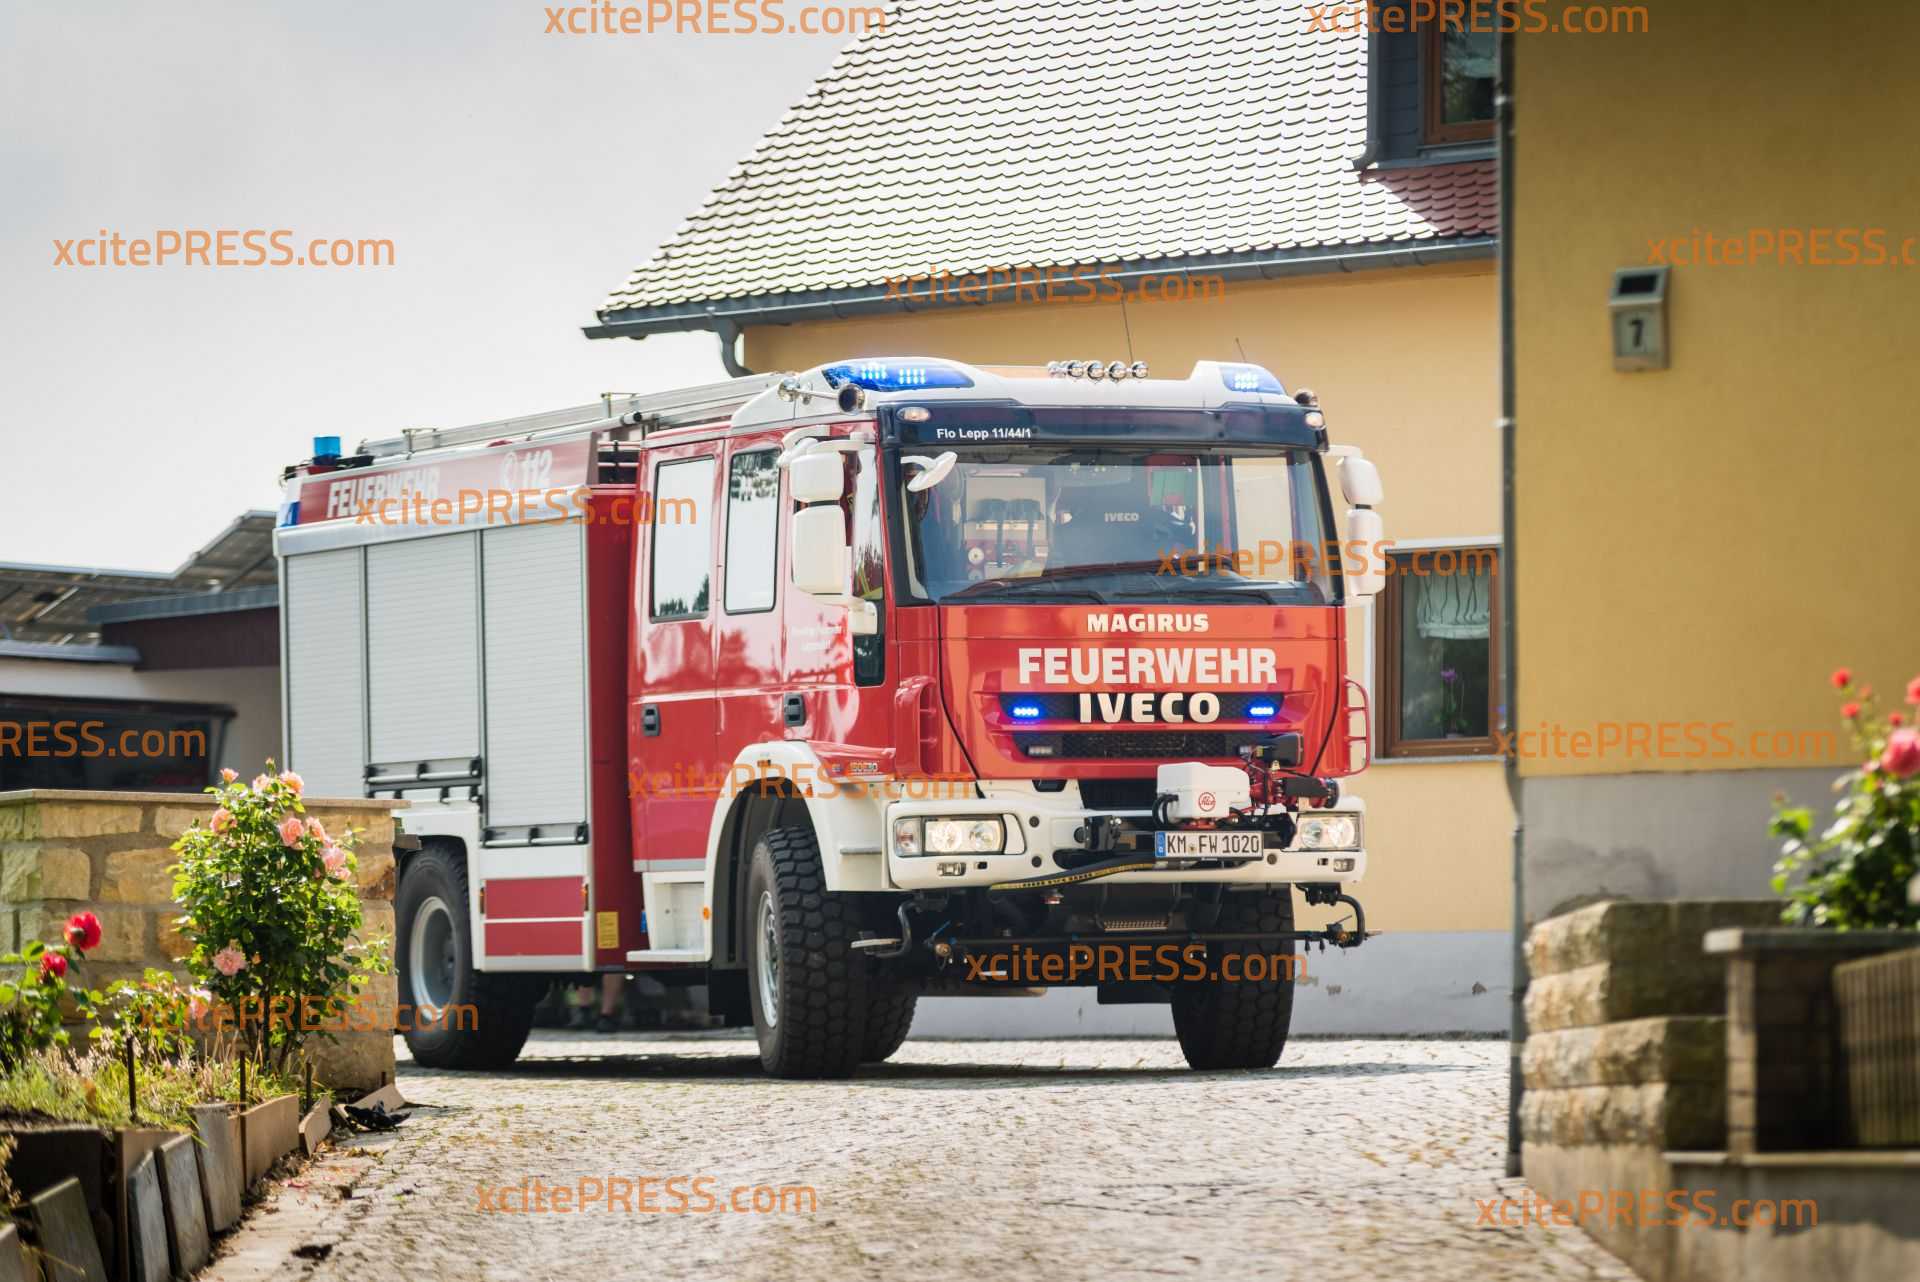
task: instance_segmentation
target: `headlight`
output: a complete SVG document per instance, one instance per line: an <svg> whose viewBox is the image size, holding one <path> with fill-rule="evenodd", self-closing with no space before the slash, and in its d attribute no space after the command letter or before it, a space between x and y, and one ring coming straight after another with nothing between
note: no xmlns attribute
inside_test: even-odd
<svg viewBox="0 0 1920 1282"><path fill-rule="evenodd" d="M902 856L1000 853L1007 849L1007 835L1003 820L997 816L963 816L959 817L913 817L896 819L892 826L894 849Z"/></svg>
<svg viewBox="0 0 1920 1282"><path fill-rule="evenodd" d="M961 818L929 818L924 821L924 845L928 854L997 853L1004 849L1006 840L1004 825L998 817L980 818L965 817Z"/></svg>
<svg viewBox="0 0 1920 1282"><path fill-rule="evenodd" d="M1360 847L1361 827L1358 815L1336 814L1301 818L1293 848L1303 850L1352 850Z"/></svg>

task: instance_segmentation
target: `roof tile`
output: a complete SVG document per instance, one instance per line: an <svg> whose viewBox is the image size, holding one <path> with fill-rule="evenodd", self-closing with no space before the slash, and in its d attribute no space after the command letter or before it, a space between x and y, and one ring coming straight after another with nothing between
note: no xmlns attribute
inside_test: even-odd
<svg viewBox="0 0 1920 1282"><path fill-rule="evenodd" d="M1367 59L1363 33L1314 31L1306 6L1240 0L897 0L885 26L857 39L665 244L601 304L607 320L690 303L869 288L932 269L961 275L1017 266L1070 266L1486 236L1496 229L1495 174L1488 161L1376 172L1351 167L1366 142Z"/></svg>

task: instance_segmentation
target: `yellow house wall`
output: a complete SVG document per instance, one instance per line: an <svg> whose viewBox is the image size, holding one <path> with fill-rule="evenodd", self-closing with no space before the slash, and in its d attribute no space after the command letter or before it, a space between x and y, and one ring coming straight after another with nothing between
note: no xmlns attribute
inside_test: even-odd
<svg viewBox="0 0 1920 1282"><path fill-rule="evenodd" d="M1843 664L1895 699L1920 666L1920 605L1912 563L1920 548L1920 468L1916 468L1916 333L1920 331L1920 158L1909 127L1920 114L1920 80L1912 71L1920 8L1891 2L1831 12L1730 0L1656 6L1649 34L1600 38L1521 35L1516 50L1520 134L1512 227L1516 282L1519 722L1726 723L1737 756L1526 760L1529 776L1808 767L1830 762L1817 734L1841 729L1827 672ZM1910 265L1676 264L1669 281L1670 370L1627 374L1613 371L1605 301L1613 269L1646 264L1652 239L1730 236L1751 229L1884 228L1887 250Z"/></svg>
<svg viewBox="0 0 1920 1282"><path fill-rule="evenodd" d="M1157 376L1183 376L1197 359L1246 359L1270 367L1290 389L1304 384L1319 393L1335 441L1358 445L1381 466L1387 489L1385 516L1390 538L1497 538L1499 525L1497 297L1490 263L1227 285L1217 298L1184 302L1064 303L954 307L912 314L749 329L743 359L754 370L799 369L846 357L929 354L979 364L1043 364L1052 359L1145 359ZM1376 767L1349 785L1368 804L1370 871L1360 890L1370 927L1394 932L1506 930L1509 924L1511 810L1497 763L1398 763ZM1355 674L1368 673L1364 613L1357 612L1350 658ZM1316 924L1327 916L1316 909L1303 923Z"/></svg>

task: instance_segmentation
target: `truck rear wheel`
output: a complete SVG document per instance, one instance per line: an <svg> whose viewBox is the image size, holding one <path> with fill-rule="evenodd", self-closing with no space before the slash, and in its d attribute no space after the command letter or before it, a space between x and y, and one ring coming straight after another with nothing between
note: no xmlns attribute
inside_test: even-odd
<svg viewBox="0 0 1920 1282"><path fill-rule="evenodd" d="M1280 1057L1289 1033L1295 983L1290 968L1272 966L1283 974L1257 980L1243 978L1252 967L1241 964L1250 956L1267 954L1271 947L1255 942L1214 942L1207 945L1209 978L1175 983L1171 1007L1177 1036L1189 1065L1196 1070L1272 1068ZM1293 930L1293 906L1290 886L1277 892L1227 893L1215 929L1223 933L1279 933ZM1228 979L1227 957L1236 959ZM1263 964L1259 969L1263 976L1270 969Z"/></svg>
<svg viewBox="0 0 1920 1282"><path fill-rule="evenodd" d="M810 829L779 827L766 833L753 847L745 900L748 990L763 1066L774 1076L794 1078L849 1077L866 1055L870 1014L870 963L850 946L859 936L856 906L826 890L817 842Z"/></svg>
<svg viewBox="0 0 1920 1282"><path fill-rule="evenodd" d="M413 1006L413 1015L404 1035L414 1061L426 1067L456 1069L497 1069L513 1064L528 1038L544 983L529 976L488 974L474 970L466 859L443 845L434 844L409 859L401 875L396 900L398 984L400 1000Z"/></svg>

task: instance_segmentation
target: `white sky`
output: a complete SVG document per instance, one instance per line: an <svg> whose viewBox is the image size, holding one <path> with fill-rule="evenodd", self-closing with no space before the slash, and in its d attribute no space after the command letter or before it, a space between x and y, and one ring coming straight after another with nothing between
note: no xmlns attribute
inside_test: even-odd
<svg viewBox="0 0 1920 1282"><path fill-rule="evenodd" d="M601 299L679 225L828 66L845 38L790 35L550 35L537 0L0 0L0 560L170 571L245 509L276 506L280 468L309 454L313 435L390 435L407 426L454 425L584 403L607 391L645 390L724 377L711 333L593 342L579 333ZM291 228L299 245L316 236L392 239L394 267L56 267L53 241L97 235L102 227L135 238L163 228Z"/></svg>

